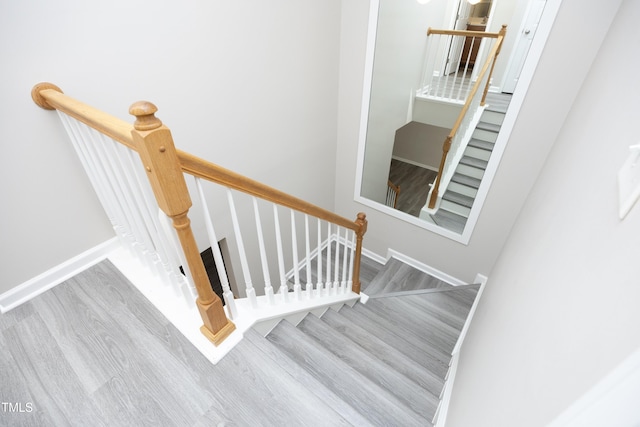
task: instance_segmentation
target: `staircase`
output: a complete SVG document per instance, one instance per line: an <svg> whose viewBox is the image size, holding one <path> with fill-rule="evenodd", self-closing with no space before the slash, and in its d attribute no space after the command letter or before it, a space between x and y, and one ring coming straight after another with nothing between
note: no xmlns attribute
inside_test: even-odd
<svg viewBox="0 0 640 427"><path fill-rule="evenodd" d="M337 310L329 309L320 316L309 314L296 325L286 320L281 321L264 338L254 330L245 334L245 341L261 352L259 357L265 357L286 373L275 372L274 375L288 375L300 382L349 424L358 425L430 426L436 413L447 377L453 350L477 293L479 285L458 288L448 285L436 285L427 290L413 291L411 295L382 298L373 297L365 304L346 305ZM435 282L424 278L429 276L395 260L380 271L369 286L374 286L377 279L404 284L408 282ZM390 269L400 273L400 279L390 279Z"/></svg>
<svg viewBox="0 0 640 427"><path fill-rule="evenodd" d="M481 116L480 121L476 127L451 180L444 194L438 211L430 216L436 224L455 232L462 233L468 218L492 152L511 98L511 94L493 93L488 93L487 98L488 105Z"/></svg>

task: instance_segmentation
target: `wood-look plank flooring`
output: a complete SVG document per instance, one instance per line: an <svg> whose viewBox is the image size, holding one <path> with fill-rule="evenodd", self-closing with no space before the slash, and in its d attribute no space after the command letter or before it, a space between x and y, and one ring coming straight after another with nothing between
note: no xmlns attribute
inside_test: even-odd
<svg viewBox="0 0 640 427"><path fill-rule="evenodd" d="M32 412L0 412L0 425L67 426L168 426L351 425L274 362L270 363L249 341L244 340L217 365L213 365L192 346L109 262L105 261L11 311L0 316L0 394L2 401L32 405Z"/></svg>
<svg viewBox="0 0 640 427"><path fill-rule="evenodd" d="M4 401L34 408L29 412L0 412L0 425L69 426L376 426L381 425L430 426L447 373L452 350L478 289L469 288L397 298L372 299L367 305L344 306L337 312L330 309L320 320L311 314L297 327L282 321L266 339L251 331L220 363L213 365L106 260L0 317L0 398ZM383 266L364 257L362 282L365 286L397 276L389 290L406 289L414 279L423 286L434 285L392 261Z"/></svg>
<svg viewBox="0 0 640 427"><path fill-rule="evenodd" d="M401 189L397 202L397 209L413 216L418 217L423 206L425 205L430 187L429 185L433 183L437 175L437 172L394 159L392 159L389 176L389 180Z"/></svg>

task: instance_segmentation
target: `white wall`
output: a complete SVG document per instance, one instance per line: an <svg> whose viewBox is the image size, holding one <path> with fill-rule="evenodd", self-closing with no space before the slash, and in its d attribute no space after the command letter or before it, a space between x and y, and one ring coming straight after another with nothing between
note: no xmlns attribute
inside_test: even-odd
<svg viewBox="0 0 640 427"><path fill-rule="evenodd" d="M309 0L239 1L230 2L195 0L182 1L118 0L107 2L72 0L19 2L0 0L0 56L2 63L0 110L0 139L5 152L0 161L2 209L1 213L0 292L5 291L110 238L113 234L54 113L39 109L30 99L31 86L40 81L52 81L70 95L131 122L127 109L132 102L145 98L159 106L158 116L171 128L178 147L332 209L337 107L340 12L340 0L318 2Z"/></svg>
<svg viewBox="0 0 640 427"><path fill-rule="evenodd" d="M640 2L629 0L623 2L612 23L611 17L619 3L596 4L565 0L557 21L563 27L596 17L609 27L609 31L540 175L493 270L463 347L452 399L448 426L540 426L548 423L640 347L640 281L640 239L640 205L636 205L624 221L618 219L617 172L628 156L628 146L638 142L637 125L640 109L637 101L640 91L636 75L640 60L629 53L629 47L640 44L637 22L640 18ZM556 77L569 82L573 74L560 72ZM573 59L583 55L582 49L568 52ZM624 410L637 411L637 396L633 396L633 406ZM607 426L629 425L610 421ZM553 38L567 35L558 30ZM616 413L612 418L625 419Z"/></svg>
<svg viewBox="0 0 640 427"><path fill-rule="evenodd" d="M524 99L507 146L468 245L461 244L411 224L403 222L353 201L354 189L348 184L355 181L355 167L357 160L358 123L361 118L361 100L364 71L364 55L347 55L365 48L366 39L366 16L368 9L368 0L343 3L341 73L338 136L336 206L340 213L348 215L357 210L367 211L370 225L365 240L365 247L383 256L391 248L465 281L473 281L477 273L488 275L533 184L560 129L608 26L607 15L611 16L616 7L604 2L584 9L577 0L564 0L561 7L563 19L556 23L550 39L537 65L528 92L514 94ZM545 19L553 20L553 14Z"/></svg>

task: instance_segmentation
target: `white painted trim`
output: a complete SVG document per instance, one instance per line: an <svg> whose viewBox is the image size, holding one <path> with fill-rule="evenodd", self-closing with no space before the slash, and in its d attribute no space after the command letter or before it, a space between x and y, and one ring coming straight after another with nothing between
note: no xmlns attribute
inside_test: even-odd
<svg viewBox="0 0 640 427"><path fill-rule="evenodd" d="M475 279L474 283L480 283L481 285L479 289L473 304L467 316L467 318L452 352L452 354L458 353L468 330L485 287L488 280L486 276L478 274Z"/></svg>
<svg viewBox="0 0 640 427"><path fill-rule="evenodd" d="M445 425L452 393L453 385L457 373L457 369L459 361L459 353L455 353L452 357L448 373L448 378L444 386L444 392L433 421L434 427L444 427Z"/></svg>
<svg viewBox="0 0 640 427"><path fill-rule="evenodd" d="M640 426L640 410L637 404L638 397L640 393L640 349L637 349L613 370L551 422L547 427L595 427L604 425L611 426Z"/></svg>
<svg viewBox="0 0 640 427"><path fill-rule="evenodd" d="M469 284L461 280L439 270L403 254L392 249L388 249L389 256L397 259L409 265L434 277L438 279L448 283L454 286L466 285Z"/></svg>
<svg viewBox="0 0 640 427"><path fill-rule="evenodd" d="M408 159L393 155L392 154L392 159L393 159L406 163L429 170L436 172L438 172L438 169L434 167L426 165L422 163L417 162L413 160Z"/></svg>
<svg viewBox="0 0 640 427"><path fill-rule="evenodd" d="M56 266L25 282L1 294L0 295L0 313L4 313L24 303L70 278L103 260L113 251L120 247L120 243L117 237L113 238L102 243Z"/></svg>

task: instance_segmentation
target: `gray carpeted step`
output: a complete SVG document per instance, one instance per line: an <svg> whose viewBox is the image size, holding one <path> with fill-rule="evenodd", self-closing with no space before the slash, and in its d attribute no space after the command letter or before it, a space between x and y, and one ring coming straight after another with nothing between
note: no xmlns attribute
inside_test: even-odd
<svg viewBox="0 0 640 427"><path fill-rule="evenodd" d="M460 164L462 164L483 170L485 170L487 166L488 162L486 161L467 156L463 156L461 160L460 159Z"/></svg>
<svg viewBox="0 0 640 427"><path fill-rule="evenodd" d="M475 198L468 196L464 195L453 191L447 190L443 196L443 200L447 200L449 201L468 208L472 207Z"/></svg>
<svg viewBox="0 0 640 427"><path fill-rule="evenodd" d="M431 215L432 218L436 224L440 226L456 233L462 233L466 224L467 218L463 216L447 211L443 209L439 209L436 213Z"/></svg>
<svg viewBox="0 0 640 427"><path fill-rule="evenodd" d="M458 173L454 173L453 177L452 178L452 182L455 182L476 189L478 189L482 180Z"/></svg>
<svg viewBox="0 0 640 427"><path fill-rule="evenodd" d="M490 151L492 151L495 145L494 143L474 138L472 138L469 142L468 144L469 146Z"/></svg>

